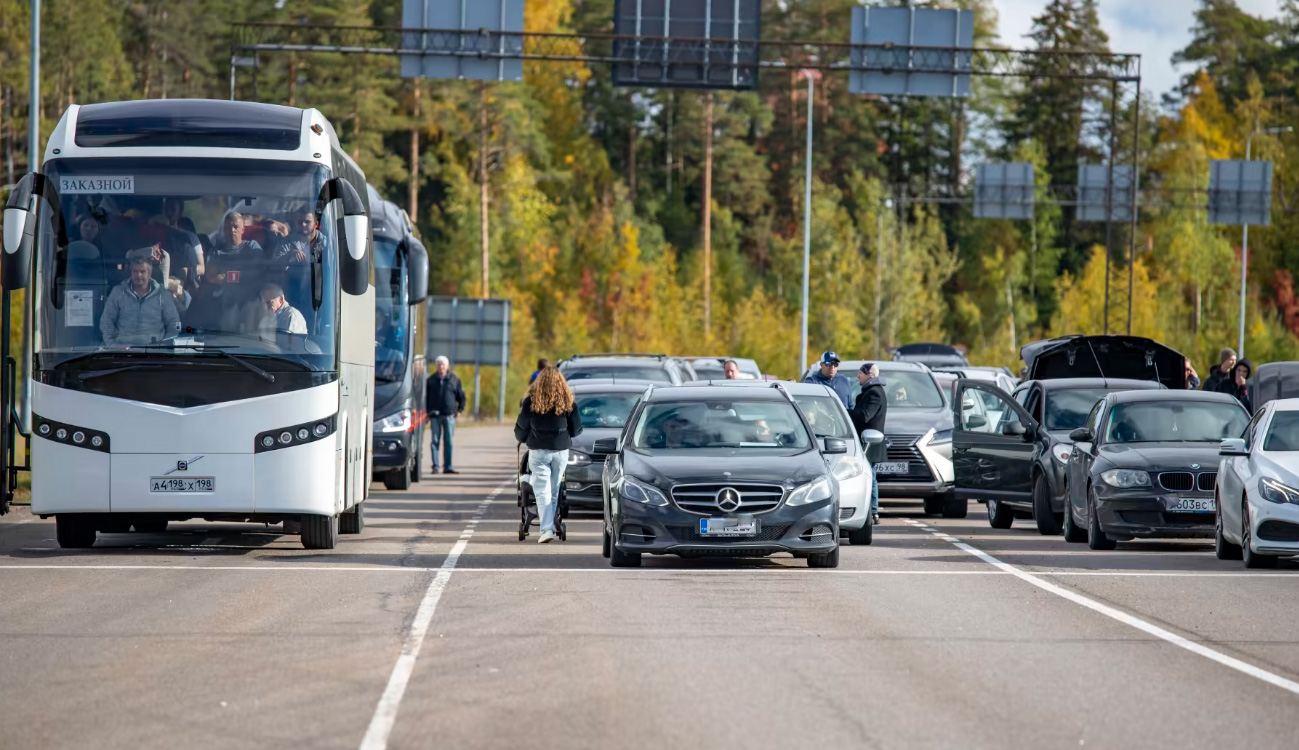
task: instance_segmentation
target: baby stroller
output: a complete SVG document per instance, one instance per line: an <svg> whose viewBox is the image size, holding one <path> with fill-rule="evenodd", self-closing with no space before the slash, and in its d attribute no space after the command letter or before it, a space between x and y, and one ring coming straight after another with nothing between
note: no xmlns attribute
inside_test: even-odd
<svg viewBox="0 0 1299 750"><path fill-rule="evenodd" d="M522 450L522 443L515 448L518 461L518 473L516 481L517 495L517 504L520 508L521 520L518 530L518 541L523 541L529 536L531 527L535 522L539 524L539 515L528 462L528 453ZM566 524L563 519L568 517L568 503L562 475L559 479L559 499L556 511L555 534L560 541L566 541Z"/></svg>

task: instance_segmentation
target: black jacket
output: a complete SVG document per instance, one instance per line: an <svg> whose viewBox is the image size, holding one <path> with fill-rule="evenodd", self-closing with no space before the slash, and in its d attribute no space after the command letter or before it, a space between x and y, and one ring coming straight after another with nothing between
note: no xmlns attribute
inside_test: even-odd
<svg viewBox="0 0 1299 750"><path fill-rule="evenodd" d="M1252 402L1250 396L1248 383L1243 386L1236 386L1234 369L1232 374L1221 379L1214 390L1236 397L1248 412L1253 413ZM1242 359L1237 362L1237 367L1244 365L1247 369L1247 381L1252 373L1252 363L1247 359Z"/></svg>
<svg viewBox="0 0 1299 750"><path fill-rule="evenodd" d="M848 412L858 435L865 430L877 430L883 434L887 411L887 400L885 396L882 380L876 378L868 381L856 398L855 406ZM885 459L885 447L881 444L873 447L868 451L868 457L873 463Z"/></svg>
<svg viewBox="0 0 1299 750"><path fill-rule="evenodd" d="M1221 370L1221 363L1213 366L1204 380L1201 386L1201 390L1208 391L1219 391L1221 385L1225 382L1231 382L1231 379L1224 375Z"/></svg>
<svg viewBox="0 0 1299 750"><path fill-rule="evenodd" d="M435 373L428 375L426 383L426 408L430 417L447 417L454 416L465 409L466 401L466 396L461 382L454 373L448 372L444 379Z"/></svg>
<svg viewBox="0 0 1299 750"><path fill-rule="evenodd" d="M572 438L580 434L583 428L576 409L560 414L538 414L531 409L531 398L527 397L522 401L520 413L516 421L514 432L517 441L526 444L529 449L558 451L572 448Z"/></svg>

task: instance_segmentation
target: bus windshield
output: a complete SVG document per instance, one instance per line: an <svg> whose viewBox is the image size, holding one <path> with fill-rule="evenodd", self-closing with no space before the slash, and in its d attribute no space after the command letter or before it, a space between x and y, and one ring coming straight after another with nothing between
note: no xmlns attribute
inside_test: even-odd
<svg viewBox="0 0 1299 750"><path fill-rule="evenodd" d="M255 358L263 370L328 371L335 369L338 291L333 207L316 216L318 196L330 175L326 167L313 163L242 159L154 158L59 159L48 162L46 172L57 191L63 231L54 212L42 208L34 301L38 331L34 349L37 370L94 368L141 350L151 355L150 367L166 367L169 356L191 357L195 351L211 347L244 358Z"/></svg>
<svg viewBox="0 0 1299 750"><path fill-rule="evenodd" d="M375 236L374 241L376 308L376 380L388 382L400 381L404 376L408 359L407 347L410 312L407 293L407 269L397 239Z"/></svg>

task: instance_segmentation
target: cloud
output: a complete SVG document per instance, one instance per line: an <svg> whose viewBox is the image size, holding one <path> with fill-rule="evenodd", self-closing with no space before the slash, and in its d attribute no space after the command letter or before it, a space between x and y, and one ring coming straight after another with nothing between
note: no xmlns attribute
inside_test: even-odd
<svg viewBox="0 0 1299 750"><path fill-rule="evenodd" d="M1163 0L1139 5L1127 0L1098 0L1102 27L1109 36L1111 51L1122 53L1136 53L1142 55L1142 89L1159 96L1176 88L1182 75L1189 71L1176 68L1171 62L1173 55L1188 44L1195 21L1194 14L1200 4L1197 0ZM1029 43L1026 38L1032 27L1032 19L1045 8L1048 0L996 0L1002 46L1027 49ZM1270 17L1279 15L1279 0L1236 0L1241 8L1248 13Z"/></svg>

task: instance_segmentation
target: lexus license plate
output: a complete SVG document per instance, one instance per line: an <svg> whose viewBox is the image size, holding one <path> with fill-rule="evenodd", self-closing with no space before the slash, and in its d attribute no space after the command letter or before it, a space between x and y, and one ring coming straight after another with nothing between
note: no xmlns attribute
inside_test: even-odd
<svg viewBox="0 0 1299 750"><path fill-rule="evenodd" d="M1171 503L1169 510L1176 512L1197 512L1206 513L1215 511L1214 498L1193 498L1181 497Z"/></svg>
<svg viewBox="0 0 1299 750"><path fill-rule="evenodd" d="M758 525L756 521L733 518L706 518L700 520L700 534L704 536L725 537L745 537L757 535Z"/></svg>
<svg viewBox="0 0 1299 750"><path fill-rule="evenodd" d="M876 473L883 475L889 475L906 474L910 471L908 462L881 462L873 465Z"/></svg>
<svg viewBox="0 0 1299 750"><path fill-rule="evenodd" d="M213 477L150 477L150 492L187 493L193 493L214 492L215 485Z"/></svg>

